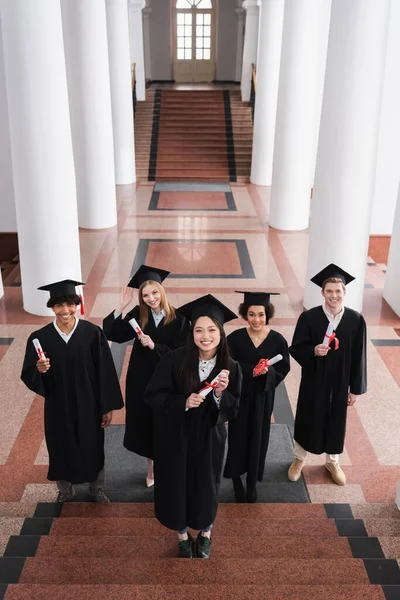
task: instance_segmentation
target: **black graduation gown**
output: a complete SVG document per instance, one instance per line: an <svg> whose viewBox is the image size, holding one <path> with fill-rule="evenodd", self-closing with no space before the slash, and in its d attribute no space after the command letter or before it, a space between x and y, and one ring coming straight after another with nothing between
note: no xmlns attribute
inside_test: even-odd
<svg viewBox="0 0 400 600"><path fill-rule="evenodd" d="M242 377L239 365L231 359L229 363L230 376L228 388L221 395L220 409L217 408L212 392L207 395L205 400L199 407L185 411L186 400L194 390L185 390L179 371L185 352L185 347L171 353L160 362L146 390L145 400L154 411L155 433L154 438L155 482L154 497L156 518L165 526L176 531L183 529L187 526L197 530L203 529L214 522L217 510L218 483L222 468L225 422L236 416L239 400ZM215 367L206 381L211 381L218 373Z"/></svg>
<svg viewBox="0 0 400 600"><path fill-rule="evenodd" d="M334 351L334 343L331 344L331 349L325 357L314 357L314 347L322 342L329 323L321 305L301 314L296 325L292 344L289 350L294 359L301 365L302 371L295 422L294 439L306 450L315 454L327 453L332 454L343 453L346 425L348 392L358 395L365 393L367 388L366 353L366 326L364 318L356 311L346 307L336 332L339 343L339 349Z"/></svg>
<svg viewBox="0 0 400 600"><path fill-rule="evenodd" d="M239 410L236 419L230 422L228 428L228 452L224 472L224 478L236 478L245 473L252 482L263 481L265 461L269 442L271 418L274 404L275 388L286 376L290 369L290 357L287 343L283 336L274 330L270 330L269 334L260 346L256 348L245 327L231 333L227 338L231 357L239 362L243 375L243 384L241 394ZM283 360L270 367L266 375L253 378L253 369L261 358L271 358L278 354L282 354Z"/></svg>
<svg viewBox="0 0 400 600"><path fill-rule="evenodd" d="M151 408L144 403L143 396L147 385L151 378L160 359L172 349L176 349L184 345L190 328L190 324L187 319L176 312L176 319L164 326L164 319L156 326L150 310L147 324L143 331L153 339L155 347L152 351L136 340L137 336L129 322L134 317L139 324L139 306L135 306L123 319L121 315L115 319L114 312L107 316L103 322L103 328L108 340L119 343L123 343L133 339L135 340L130 358L126 379L126 426L124 440L125 448L144 457L153 458L153 416Z"/></svg>
<svg viewBox="0 0 400 600"><path fill-rule="evenodd" d="M101 328L87 321L79 320L76 330L67 343L61 337L52 323L31 334L28 340L22 369L21 378L27 387L45 398L44 409L45 435L49 456L48 480L65 480L76 484L94 481L104 466L104 430L101 426L102 415L123 407L123 400L117 375L108 343ZM33 338L38 338L46 357L50 359L50 368L46 374L39 373L36 367L38 357L32 342Z"/></svg>

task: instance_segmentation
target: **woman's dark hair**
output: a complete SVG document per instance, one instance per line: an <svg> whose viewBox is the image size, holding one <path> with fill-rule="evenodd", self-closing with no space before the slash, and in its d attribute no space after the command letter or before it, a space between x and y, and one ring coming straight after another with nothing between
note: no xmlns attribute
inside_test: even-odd
<svg viewBox="0 0 400 600"><path fill-rule="evenodd" d="M185 347L185 357L180 368L179 377L183 377L184 388L191 393L197 393L200 389L201 382L199 376L199 350L194 341L193 331L196 325L197 320L192 322ZM220 342L217 348L216 353L217 357L216 366L217 373L224 369L229 369L229 352L223 325L218 321L210 317L220 332Z"/></svg>
<svg viewBox="0 0 400 600"><path fill-rule="evenodd" d="M266 318L266 323L268 324L270 319L274 316L275 312L275 308L273 304L269 303L268 305L264 306L265 310ZM239 313L242 318L247 319L247 315L249 308L253 305L248 305L243 303L239 305L238 311Z"/></svg>
<svg viewBox="0 0 400 600"><path fill-rule="evenodd" d="M49 309L59 304L61 304L66 303L71 305L73 304L77 306L81 304L81 300L79 296L76 294L71 294L73 295L59 296L61 297L51 298L49 299L46 305Z"/></svg>

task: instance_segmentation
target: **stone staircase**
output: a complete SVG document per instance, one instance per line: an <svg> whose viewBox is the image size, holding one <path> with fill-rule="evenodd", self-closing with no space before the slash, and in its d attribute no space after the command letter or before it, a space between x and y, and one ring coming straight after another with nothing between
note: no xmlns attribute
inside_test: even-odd
<svg viewBox="0 0 400 600"><path fill-rule="evenodd" d="M400 517L396 507L387 505L258 504L251 505L220 504L213 532L212 558L207 561L198 559L186 560L176 558L177 547L176 534L163 528L154 517L152 503L116 503L109 505L95 505L88 503L70 503L63 506L54 503L24 504L0 503L0 548L4 548L4 556L0 560L0 598L7 600L97 600L114 599L160 600L199 597L205 600L400 600L400 569L395 557L399 549L400 535Z"/></svg>
<svg viewBox="0 0 400 600"><path fill-rule="evenodd" d="M251 161L252 131L251 110L248 103L241 103L240 92L215 90L205 91L195 91L161 90L160 95L160 109L154 102L156 90L150 87L147 91L145 102L138 102L135 121L136 159L137 177L139 181L155 180L160 181L230 181L245 182L249 181ZM153 176L149 178L149 166L154 168Z"/></svg>

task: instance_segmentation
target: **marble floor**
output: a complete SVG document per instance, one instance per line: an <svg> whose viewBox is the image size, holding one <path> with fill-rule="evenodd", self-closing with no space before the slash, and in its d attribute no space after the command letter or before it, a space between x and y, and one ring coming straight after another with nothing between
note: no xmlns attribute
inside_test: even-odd
<svg viewBox="0 0 400 600"><path fill-rule="evenodd" d="M126 284L132 271L143 262L171 270L172 274L166 281L166 291L174 305L178 306L200 294L213 293L233 310L237 310L240 299L234 289L275 291L281 294L274 299L277 315L270 324L290 341L297 318L301 311L306 272L308 232L282 232L268 228L268 189L250 185L231 184L224 192L219 188L200 191L168 189L154 192L153 183L135 186L121 186L118 190L118 225L110 230L80 230L83 279L87 284L85 288L86 318L98 324L117 305L120 286ZM311 502L363 503L368 502L384 503L393 501L400 472L400 368L400 321L381 297L385 278L385 253L375 239L367 261L364 313L368 326L369 391L349 410L346 444L341 462L349 483L343 488L334 485L328 477L321 456L311 456L304 473ZM0 410L0 502L37 501L53 501L56 495L54 484L47 481L47 457L43 431L43 400L25 388L19 377L27 337L35 329L49 322L50 318L36 317L23 311L19 267L17 263L6 266L4 273L5 296L0 302L0 375L1 387ZM291 412L295 411L300 372L299 366L292 360L292 369L285 382ZM130 349L128 345L120 359L121 384L123 389ZM245 324L239 319L228 324L226 332ZM122 410L115 417L114 424L123 423L124 415Z"/></svg>

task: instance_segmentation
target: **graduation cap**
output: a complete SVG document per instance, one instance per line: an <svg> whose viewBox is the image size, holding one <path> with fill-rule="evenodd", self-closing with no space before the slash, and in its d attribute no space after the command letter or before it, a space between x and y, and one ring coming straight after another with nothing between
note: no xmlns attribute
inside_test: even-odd
<svg viewBox="0 0 400 600"><path fill-rule="evenodd" d="M177 310L190 321L196 321L199 317L206 316L215 319L222 324L236 318L238 316L210 293L184 305Z"/></svg>
<svg viewBox="0 0 400 600"><path fill-rule="evenodd" d="M75 280L67 279L40 287L39 286L38 290L47 291L50 293L50 299L54 299L62 297L75 295L79 295L76 290L76 286L85 285L84 283Z"/></svg>
<svg viewBox="0 0 400 600"><path fill-rule="evenodd" d="M153 267L146 265L141 265L133 276L128 284L128 287L136 288L138 289L144 282L149 280L157 282L161 284L171 272L165 270Z"/></svg>
<svg viewBox="0 0 400 600"><path fill-rule="evenodd" d="M312 278L311 277L311 281L317 285L322 288L323 284L329 278L340 278L345 286L356 278L346 272L340 267L332 263L326 267Z"/></svg>
<svg viewBox="0 0 400 600"><path fill-rule="evenodd" d="M270 296L275 295L281 295L278 293L268 292L259 292L239 291L235 292L238 293L244 294L244 306L262 306L267 307L270 303Z"/></svg>

